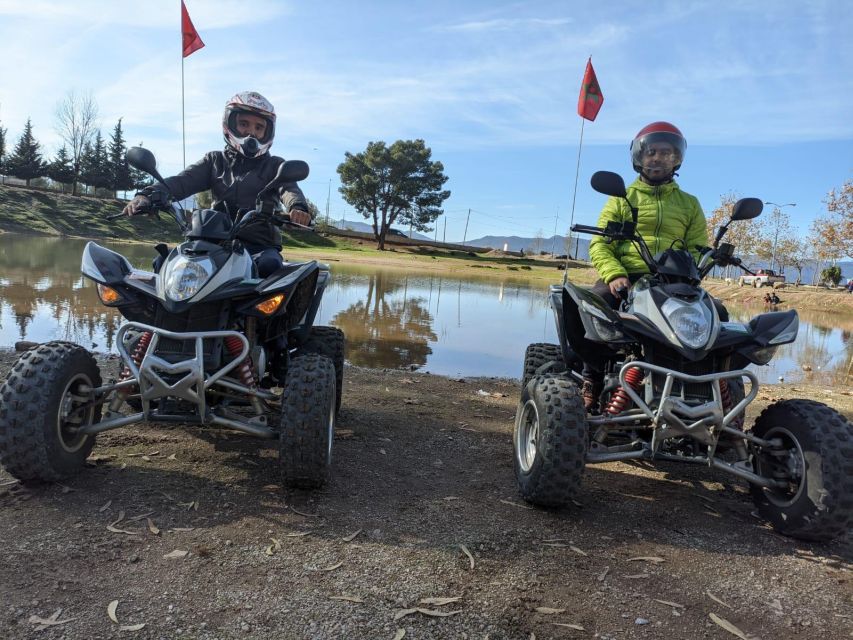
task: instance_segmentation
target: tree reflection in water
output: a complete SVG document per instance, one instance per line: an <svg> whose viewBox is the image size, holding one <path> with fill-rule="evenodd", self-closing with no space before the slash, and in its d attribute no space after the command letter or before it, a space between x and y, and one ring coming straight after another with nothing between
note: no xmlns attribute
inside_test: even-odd
<svg viewBox="0 0 853 640"><path fill-rule="evenodd" d="M377 368L419 367L424 365L432 351L429 342L438 339L432 329L433 319L423 297L408 298L408 276L399 277L389 272L382 271L369 275L364 300L356 302L334 316L331 323L344 331L346 335L348 360L355 365Z"/></svg>

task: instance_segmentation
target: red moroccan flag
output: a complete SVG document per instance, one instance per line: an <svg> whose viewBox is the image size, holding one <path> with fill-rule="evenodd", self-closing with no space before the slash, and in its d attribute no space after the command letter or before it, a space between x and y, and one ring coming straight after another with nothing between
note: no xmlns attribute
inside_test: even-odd
<svg viewBox="0 0 853 640"><path fill-rule="evenodd" d="M578 103L578 115L590 121L594 121L603 104L604 99L593 68L590 57L587 63L580 92Z"/></svg>
<svg viewBox="0 0 853 640"><path fill-rule="evenodd" d="M191 20L183 0L181 1L182 22L182 28L183 58L187 57L197 50L205 46Z"/></svg>

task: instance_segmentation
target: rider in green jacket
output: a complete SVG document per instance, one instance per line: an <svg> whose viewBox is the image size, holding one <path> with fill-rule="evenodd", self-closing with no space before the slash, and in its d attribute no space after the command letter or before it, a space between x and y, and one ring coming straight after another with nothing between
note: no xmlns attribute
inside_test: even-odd
<svg viewBox="0 0 853 640"><path fill-rule="evenodd" d="M699 255L697 248L708 246L706 219L697 198L681 190L673 178L682 163L686 148L686 141L678 128L668 122L654 122L641 129L631 144L632 165L640 177L627 188L627 199L638 208L637 231L644 239L653 255L674 245L689 249L698 261ZM592 291L602 297L612 307L616 309L632 284L649 270L631 241L607 243L603 237L598 236L590 241L590 258L601 279L593 285ZM600 360L585 362L582 393L586 410L596 410L603 383L604 355ZM603 228L611 221L631 220L630 208L623 198L610 197L601 212L597 226Z"/></svg>

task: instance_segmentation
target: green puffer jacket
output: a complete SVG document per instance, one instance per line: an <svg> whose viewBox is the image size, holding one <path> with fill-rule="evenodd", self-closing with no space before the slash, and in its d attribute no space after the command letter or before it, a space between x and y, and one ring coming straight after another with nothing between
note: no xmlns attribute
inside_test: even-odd
<svg viewBox="0 0 853 640"><path fill-rule="evenodd" d="M638 179L627 187L627 199L638 207L638 220L637 231L645 240L653 256L670 247L675 240L684 240L684 247L676 241L675 248L688 248L698 261L699 255L696 246L708 246L706 220L697 198L682 191L674 181L663 185L655 186L649 185ZM613 242L608 244L603 237L597 236L590 241L590 259L604 282L608 283L618 277L630 274L645 273L649 271L635 246L629 242ZM631 221L631 210L623 198L610 197L602 210L597 226L603 229L609 221Z"/></svg>

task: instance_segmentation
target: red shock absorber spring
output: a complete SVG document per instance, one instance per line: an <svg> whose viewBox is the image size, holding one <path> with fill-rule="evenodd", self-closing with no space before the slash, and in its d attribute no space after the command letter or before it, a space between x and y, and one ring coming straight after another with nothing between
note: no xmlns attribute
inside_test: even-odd
<svg viewBox="0 0 853 640"><path fill-rule="evenodd" d="M630 406L631 400L627 393L621 385L612 394L607 406L605 412L611 415L615 415L622 412ZM632 367L626 371L625 378L626 383L635 391L639 389L643 379L643 375L642 370L638 367Z"/></svg>
<svg viewBox="0 0 853 640"><path fill-rule="evenodd" d="M731 410L733 406L733 402L731 396L730 388L726 379L720 379L720 389L723 408L726 413Z"/></svg>
<svg viewBox="0 0 853 640"><path fill-rule="evenodd" d="M153 332L147 331L142 333L131 356L131 358L138 368L146 353L153 336ZM125 379L131 376L131 372L129 367L125 366L123 370L121 378Z"/></svg>
<svg viewBox="0 0 853 640"><path fill-rule="evenodd" d="M237 368L238 376L242 383L248 387L254 386L255 380L252 373L250 359L247 357ZM226 347L231 355L236 358L242 352L242 343L240 339L235 336L226 336L224 340Z"/></svg>

